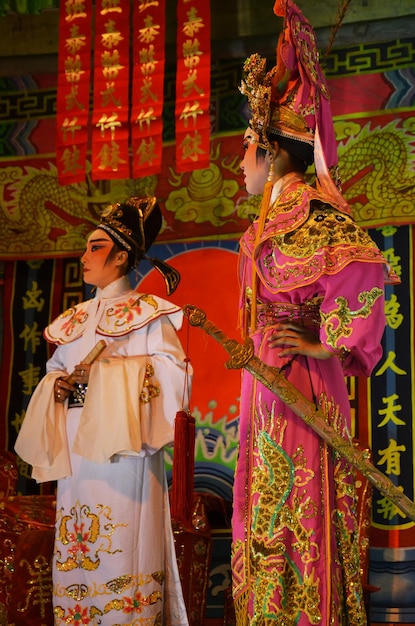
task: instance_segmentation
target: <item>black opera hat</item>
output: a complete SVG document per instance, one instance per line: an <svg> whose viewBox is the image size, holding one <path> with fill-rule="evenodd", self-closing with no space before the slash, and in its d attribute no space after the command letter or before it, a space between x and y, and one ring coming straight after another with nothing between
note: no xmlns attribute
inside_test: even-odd
<svg viewBox="0 0 415 626"><path fill-rule="evenodd" d="M146 197L132 197L122 203L116 203L108 206L102 213L100 222L97 227L104 230L116 244L127 251L132 268L137 266L156 238L162 226L162 216L160 208L155 197L150 196ZM150 258L151 264L162 274L165 281L168 295L172 294L180 282L180 274L172 267L160 259Z"/></svg>

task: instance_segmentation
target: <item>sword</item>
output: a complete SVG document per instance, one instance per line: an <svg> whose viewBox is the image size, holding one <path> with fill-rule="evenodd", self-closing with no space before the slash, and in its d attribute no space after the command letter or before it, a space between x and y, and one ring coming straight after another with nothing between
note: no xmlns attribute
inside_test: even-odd
<svg viewBox="0 0 415 626"><path fill-rule="evenodd" d="M326 421L324 413L309 400L293 385L285 378L278 368L268 365L255 356L253 342L249 338L242 344L226 336L224 332L207 319L204 311L192 305L185 305L183 309L184 315L192 326L199 326L225 348L231 358L225 364L228 369L237 369L244 368L285 403L296 414L307 424L327 443L333 448L355 468L363 474L379 491L391 501L411 520L415 522L415 503L408 498L399 487L395 486L392 481L370 462L365 453L359 450L350 442L343 437Z"/></svg>

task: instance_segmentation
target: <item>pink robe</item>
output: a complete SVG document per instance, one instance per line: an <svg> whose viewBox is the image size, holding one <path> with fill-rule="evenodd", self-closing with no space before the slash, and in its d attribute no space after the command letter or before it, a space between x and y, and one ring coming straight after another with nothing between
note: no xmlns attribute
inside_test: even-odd
<svg viewBox="0 0 415 626"><path fill-rule="evenodd" d="M336 624L361 625L366 623L360 577L359 549L356 532L354 480L351 467L275 395L244 370L242 382L240 422L240 451L235 475L232 554L233 588L238 625L275 623L283 625ZM344 375L369 375L382 353L381 340L385 325L383 292L384 286L383 268L385 261L373 242L339 207L320 204L318 194L291 175L277 200L271 204L260 242L255 240L258 221L248 229L241 241L241 310L245 329L249 325L252 278L252 256L256 261L256 329L250 332L257 356L266 363L283 369L284 375L304 395L323 409L329 421L344 437L349 438L350 410ZM277 321L288 318L314 329L324 348L335 354L331 359L319 360L298 355L293 359L279 356L280 348L269 348L268 340Z"/></svg>

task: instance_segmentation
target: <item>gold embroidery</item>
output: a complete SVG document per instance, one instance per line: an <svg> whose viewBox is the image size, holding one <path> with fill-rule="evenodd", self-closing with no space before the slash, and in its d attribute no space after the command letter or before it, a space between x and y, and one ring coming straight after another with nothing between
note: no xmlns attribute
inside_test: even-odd
<svg viewBox="0 0 415 626"><path fill-rule="evenodd" d="M144 403L148 403L154 398L158 397L160 394L160 385L156 382L153 384L150 379L154 376L154 370L153 366L149 363L147 363L146 366L145 376L143 384L143 388L140 394L140 401Z"/></svg>
<svg viewBox="0 0 415 626"><path fill-rule="evenodd" d="M292 549L300 555L304 565L320 558L318 547L311 539L311 530L307 530L302 523L302 519L316 512L316 506L305 493L307 484L312 478L312 474L306 468L306 464L302 448L298 448L292 459L285 452L266 432L259 432L258 437L258 451L260 462L253 472L253 492L259 494L258 503L254 510L252 528L251 565L254 564L255 574L258 578L255 597L256 608L254 612L269 617L275 613L275 592L277 588L284 598L284 588L290 589L289 598L285 597L288 614L293 618L299 610L305 612L311 624L318 624L321 619L319 608L318 581L314 580L313 569L310 575L301 576L287 556L283 529L288 527L293 536ZM271 581L268 574L270 567L276 568L280 574ZM291 491L294 496L292 509L287 503L287 497ZM279 611L285 607L279 607Z"/></svg>
<svg viewBox="0 0 415 626"><path fill-rule="evenodd" d="M133 596L125 596L119 599L113 599L105 605L104 614L107 614L114 610L117 611L121 611L125 614L133 614L135 615L143 613L148 606L152 606L161 601L162 601L162 593L158 590L156 590L147 595L142 594L138 589Z"/></svg>
<svg viewBox="0 0 415 626"><path fill-rule="evenodd" d="M346 246L352 246L377 249L376 245L366 232L357 225L351 217L325 204L319 204L318 208L312 205L310 215L304 226L287 233L276 236L274 245L286 256L302 259L314 255L319 250L325 247Z"/></svg>
<svg viewBox="0 0 415 626"><path fill-rule="evenodd" d="M164 583L165 573L162 571L152 572L152 577L157 583L161 585Z"/></svg>
<svg viewBox="0 0 415 626"><path fill-rule="evenodd" d="M106 585L107 588L116 593L121 593L125 591L131 584L132 580L132 575L123 575L125 576L120 576L114 579L107 582Z"/></svg>
<svg viewBox="0 0 415 626"><path fill-rule="evenodd" d="M345 511L336 510L337 540L339 549L339 553L343 572L343 587L345 591L345 596L344 600L348 608L348 617L349 623L358 626L366 626L366 621L365 616L362 610L363 601L363 591L361 582L360 557L357 526L355 523L352 533L346 520L355 519L352 515L352 512L346 507ZM339 462L340 471L335 473L336 487L340 493L343 491L342 484L347 481L347 477L350 472L341 469L345 462Z"/></svg>
<svg viewBox="0 0 415 626"><path fill-rule="evenodd" d="M286 191L278 199L278 201L273 203L268 212L267 216L267 220L272 221L278 217L278 231L283 231L290 230L304 222L308 215L309 207L308 203L304 201L304 189L312 197L314 192L306 185L298 185L295 189Z"/></svg>
<svg viewBox="0 0 415 626"><path fill-rule="evenodd" d="M55 606L54 608L55 624L64 623L62 624L96 623L100 623L100 620L96 620L97 616L102 616L102 612L95 606L88 607L88 606L83 607L79 604L74 604L74 606L67 609L67 614L65 614L65 609L61 606Z"/></svg>
<svg viewBox="0 0 415 626"><path fill-rule="evenodd" d="M286 203L279 200L275 205L275 219L269 221L269 232L266 225L260 246L254 254L252 250L253 243L250 238L251 233L242 240L242 245L247 256L255 256L259 275L265 284L274 292L313 283L321 274L335 274L353 261L381 263L385 262L383 255L368 234L355 223L352 218L326 203L310 197L310 205L306 202L302 212L284 213ZM254 228L252 234L256 234Z"/></svg>
<svg viewBox="0 0 415 626"><path fill-rule="evenodd" d="M81 568L90 571L97 569L100 563L99 552L105 552L112 554L120 550L112 551L112 536L116 528L124 525L121 524L113 525L110 510L106 507L100 506L96 514L91 512L90 508L77 502L71 509L69 515L63 515L62 509L57 515L60 519L58 527L57 545L59 541L66 549L65 551L57 549L57 555L56 566L59 571L70 571L77 568Z"/></svg>
<svg viewBox="0 0 415 626"><path fill-rule="evenodd" d="M67 595L78 601L83 599L87 596L88 592L88 587L84 584L73 584L66 588L66 591Z"/></svg>
<svg viewBox="0 0 415 626"><path fill-rule="evenodd" d="M247 571L245 545L241 540L237 540L232 545L232 561L233 583L233 594L235 601L239 598L242 590L246 587L247 583L245 576ZM241 612L246 614L247 604Z"/></svg>
<svg viewBox="0 0 415 626"><path fill-rule="evenodd" d="M353 319L360 318L368 318L377 299L383 295L383 291L377 287L373 287L370 292L364 291L359 294L358 299L363 305L360 309L352 311L348 305L348 300L340 295L335 301L339 308L327 313L321 312L322 323L326 325L327 343L334 348L338 349L343 348L347 349L347 347L338 343L343 338L347 338L352 334L353 330L351 326Z"/></svg>
<svg viewBox="0 0 415 626"><path fill-rule="evenodd" d="M252 513L249 534L249 553L245 554L244 542L238 540L232 547L232 563L234 578L235 606L238 625L260 624L292 625L302 618L317 626L322 621L320 588L325 583L315 570L321 559L319 546L314 541L314 531L306 525L307 520L318 520L323 513L322 504L326 499L325 493L321 492L317 502L311 497L309 485L316 473L309 467L301 442L289 456L282 447L287 423L284 416L275 414L275 403L269 408L262 402L260 393L256 413L254 437L257 443L250 489L252 496ZM336 498L336 507L332 513L337 532L338 553L333 554L334 564L330 594L333 598L332 615L336 615L341 608L347 606L347 614L351 625L361 626L365 624L360 576L358 541L353 506L355 496L350 466L336 453L332 453ZM347 430L338 406L323 395L318 403L326 409L329 422L347 438ZM327 450L322 442L321 455L322 464L328 461ZM250 599L254 604L249 608ZM244 559L249 558L249 564Z"/></svg>
<svg viewBox="0 0 415 626"><path fill-rule="evenodd" d="M254 610L254 618L253 623L267 624L270 619L277 626L296 625L300 613L304 613L307 617L310 624L317 625L321 623L321 614L318 608L320 600L320 595L318 591L319 579L314 580L314 569L310 575L305 575L303 579L299 579L298 574L293 566L286 559L283 570L279 574L280 585L286 587L287 591L284 598L284 606L277 606L271 602L262 603L262 600L268 598L272 599L275 584L268 575L263 575L258 581L256 590Z"/></svg>
<svg viewBox="0 0 415 626"><path fill-rule="evenodd" d="M158 309L158 305L154 297L150 294L143 294L140 296L140 300L142 300L151 306L156 310Z"/></svg>
<svg viewBox="0 0 415 626"><path fill-rule="evenodd" d="M49 560L40 553L32 563L23 558L19 563L20 567L25 566L30 575L30 577L27 583L26 596L24 604L19 601L17 608L19 612L27 611L30 605L39 606L40 617L44 618L46 614L46 607L50 601L51 585L51 566Z"/></svg>

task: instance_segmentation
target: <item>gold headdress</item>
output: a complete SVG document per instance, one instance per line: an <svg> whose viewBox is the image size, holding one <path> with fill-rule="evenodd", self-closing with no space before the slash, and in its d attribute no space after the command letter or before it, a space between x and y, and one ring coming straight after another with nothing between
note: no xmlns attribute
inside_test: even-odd
<svg viewBox="0 0 415 626"><path fill-rule="evenodd" d="M293 93L290 94L290 98L284 105L278 100L282 97L287 87L288 81L288 72L284 67L282 76L278 66L274 66L270 71L266 72L266 59L255 53L246 60L243 69L246 76L245 80L241 83L240 90L248 99L248 105L252 115L249 125L267 142L269 133L303 142L312 147L314 146L314 130L308 127L303 116L298 114L291 105L293 101Z"/></svg>
<svg viewBox="0 0 415 626"><path fill-rule="evenodd" d="M98 228L105 230L115 243L128 251L131 267L136 267L151 246L159 233L162 223L162 217L160 208L155 197L131 197L123 203L117 203L110 205L103 211ZM179 272L161 259L146 257L164 278L168 295L174 292L180 281L180 276Z"/></svg>
<svg viewBox="0 0 415 626"><path fill-rule="evenodd" d="M281 142L288 140L288 150L303 159L309 164L314 160L318 187L333 197L343 210L349 213L349 207L339 191L340 185L337 167L338 159L327 83L320 66L314 30L296 5L290 0L276 0L273 13L284 18L284 27L278 41L276 52L276 65L270 70L266 72L266 59L255 53L245 61L244 69L246 76L240 87L241 92L247 96L251 115L250 123L266 145L273 139Z"/></svg>

